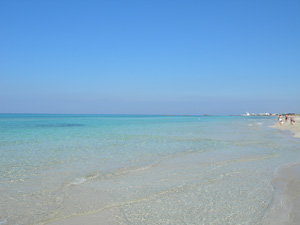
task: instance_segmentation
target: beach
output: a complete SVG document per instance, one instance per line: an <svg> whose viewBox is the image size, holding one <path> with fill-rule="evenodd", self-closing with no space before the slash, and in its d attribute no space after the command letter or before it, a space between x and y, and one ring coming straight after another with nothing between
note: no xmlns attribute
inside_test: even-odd
<svg viewBox="0 0 300 225"><path fill-rule="evenodd" d="M0 144L0 225L300 225L300 97L299 93L300 13L300 0L284 1L136 1L76 1L0 0L1 23ZM295 114L295 123L285 122L285 116Z"/></svg>
<svg viewBox="0 0 300 225"><path fill-rule="evenodd" d="M267 220L265 220L264 224L273 225L280 225L284 224L291 225L296 225L300 224L300 218L299 214L300 208L300 163L289 163L291 164L284 165L280 167L275 171L274 178L272 182L275 190L274 206L271 211ZM295 120L296 122L291 125L289 119L286 123L285 121L280 125L278 122L270 127L278 129L282 131L288 131L292 133L295 138L300 138L300 117L296 115Z"/></svg>
<svg viewBox="0 0 300 225"><path fill-rule="evenodd" d="M272 126L270 127L276 128L282 130L287 130L291 132L292 132L295 137L300 138L300 116L295 116L295 124L294 122L292 126L290 123L290 119L289 118L287 122L286 123L284 117L283 119L283 123L280 125L278 122Z"/></svg>

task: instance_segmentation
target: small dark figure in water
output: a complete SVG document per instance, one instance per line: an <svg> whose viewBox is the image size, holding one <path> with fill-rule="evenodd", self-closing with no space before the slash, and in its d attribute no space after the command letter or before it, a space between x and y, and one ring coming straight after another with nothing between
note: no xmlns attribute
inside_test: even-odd
<svg viewBox="0 0 300 225"><path fill-rule="evenodd" d="M285 118L285 122L289 121L288 120L288 115L286 113Z"/></svg>

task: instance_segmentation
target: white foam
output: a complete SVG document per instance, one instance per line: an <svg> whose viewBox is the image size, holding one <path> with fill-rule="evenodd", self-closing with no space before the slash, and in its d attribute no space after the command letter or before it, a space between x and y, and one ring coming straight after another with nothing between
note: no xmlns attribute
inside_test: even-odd
<svg viewBox="0 0 300 225"><path fill-rule="evenodd" d="M69 184L74 185L78 185L83 183L87 181L88 180L84 177L80 177L82 178L77 178L72 182Z"/></svg>

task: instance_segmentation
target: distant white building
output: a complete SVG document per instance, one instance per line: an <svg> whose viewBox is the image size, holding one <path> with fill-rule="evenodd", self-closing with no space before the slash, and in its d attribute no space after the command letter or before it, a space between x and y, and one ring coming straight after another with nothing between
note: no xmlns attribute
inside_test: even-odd
<svg viewBox="0 0 300 225"><path fill-rule="evenodd" d="M242 116L270 116L274 114L270 113L252 113L246 112L246 114L242 114Z"/></svg>
<svg viewBox="0 0 300 225"><path fill-rule="evenodd" d="M250 116L250 113L248 112L245 113L247 114L242 114L242 116Z"/></svg>

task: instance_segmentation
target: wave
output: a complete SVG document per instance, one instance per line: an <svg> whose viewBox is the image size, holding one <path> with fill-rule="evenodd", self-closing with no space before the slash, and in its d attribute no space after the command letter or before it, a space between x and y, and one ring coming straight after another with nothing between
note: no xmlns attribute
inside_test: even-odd
<svg viewBox="0 0 300 225"><path fill-rule="evenodd" d="M69 183L72 185L77 185L85 183L87 180L85 177L79 177L81 178L76 178L73 182Z"/></svg>

